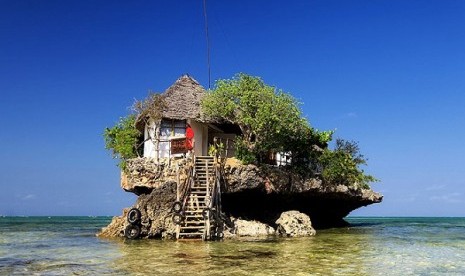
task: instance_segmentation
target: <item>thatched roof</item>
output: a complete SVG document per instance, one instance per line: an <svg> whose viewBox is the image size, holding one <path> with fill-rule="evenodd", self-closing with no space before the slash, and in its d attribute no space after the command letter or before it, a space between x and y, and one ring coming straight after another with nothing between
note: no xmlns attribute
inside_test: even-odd
<svg viewBox="0 0 465 276"><path fill-rule="evenodd" d="M202 99L207 93L205 89L194 79L188 75L183 75L163 93L158 95L162 95L162 104L155 105L161 110L160 106L164 106L163 110L161 114L156 112L157 118L163 118L181 120L192 119L199 122L206 123L220 130L229 133L241 134L241 130L238 126L225 121L221 118L213 118L203 113L201 109L201 103ZM141 104L143 112L140 112L137 116L135 124L136 128L143 132L146 121L150 116L151 112L144 112L154 107L155 109L153 100L150 96Z"/></svg>
<svg viewBox="0 0 465 276"><path fill-rule="evenodd" d="M183 75L172 85L164 92L166 108L163 111L163 117L166 118L182 120L187 119L200 119L201 115L201 100L207 91L193 78L187 75Z"/></svg>

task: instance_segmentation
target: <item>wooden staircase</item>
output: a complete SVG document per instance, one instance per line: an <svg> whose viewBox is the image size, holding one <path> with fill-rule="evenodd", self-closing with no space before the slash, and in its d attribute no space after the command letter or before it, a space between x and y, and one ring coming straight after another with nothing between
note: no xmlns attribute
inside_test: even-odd
<svg viewBox="0 0 465 276"><path fill-rule="evenodd" d="M177 239L192 240L209 240L211 237L211 230L215 223L211 221L212 203L212 196L216 182L216 167L214 157L206 156L196 156L194 162L194 169L189 189L187 193L185 203L182 211L183 219L178 226L177 233Z"/></svg>

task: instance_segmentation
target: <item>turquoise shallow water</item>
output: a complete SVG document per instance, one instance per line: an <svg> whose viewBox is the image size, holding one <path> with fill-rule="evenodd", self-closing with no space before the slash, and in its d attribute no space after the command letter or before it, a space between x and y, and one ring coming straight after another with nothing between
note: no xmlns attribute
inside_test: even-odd
<svg viewBox="0 0 465 276"><path fill-rule="evenodd" d="M351 227L339 229L320 230L315 237L290 239L250 240L214 242L183 242L147 240L131 241L112 240L95 238L95 234L102 227L108 224L111 218L105 217L0 217L0 275L465 275L465 218L350 218Z"/></svg>

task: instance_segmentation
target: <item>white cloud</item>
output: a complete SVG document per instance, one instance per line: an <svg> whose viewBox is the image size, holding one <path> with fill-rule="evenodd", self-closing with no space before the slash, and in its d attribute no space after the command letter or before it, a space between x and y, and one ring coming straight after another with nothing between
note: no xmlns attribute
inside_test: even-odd
<svg viewBox="0 0 465 276"><path fill-rule="evenodd" d="M434 191L443 190L447 187L446 186L445 184L435 184L437 185L433 185L425 188L426 191Z"/></svg>
<svg viewBox="0 0 465 276"><path fill-rule="evenodd" d="M448 193L450 194L439 195L430 197L430 200L435 201L437 201L447 203L459 203L463 202L462 194L460 193Z"/></svg>
<svg viewBox="0 0 465 276"><path fill-rule="evenodd" d="M34 194L29 194L27 195L22 197L21 199L24 200L31 200L36 198L36 195Z"/></svg>
<svg viewBox="0 0 465 276"><path fill-rule="evenodd" d="M342 114L337 117L335 117L335 120L341 120L354 119L358 117L358 116L356 112L347 112L349 113Z"/></svg>
<svg viewBox="0 0 465 276"><path fill-rule="evenodd" d="M354 112L350 112L346 114L345 113L345 117L352 118L356 118L359 116Z"/></svg>

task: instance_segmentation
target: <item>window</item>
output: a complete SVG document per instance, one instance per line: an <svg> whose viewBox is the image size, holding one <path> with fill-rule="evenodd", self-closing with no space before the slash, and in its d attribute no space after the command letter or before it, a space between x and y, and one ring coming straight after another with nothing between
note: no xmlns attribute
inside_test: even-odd
<svg viewBox="0 0 465 276"><path fill-rule="evenodd" d="M161 122L160 132L160 136L165 138L172 137L184 137L186 133L186 120L163 119Z"/></svg>

